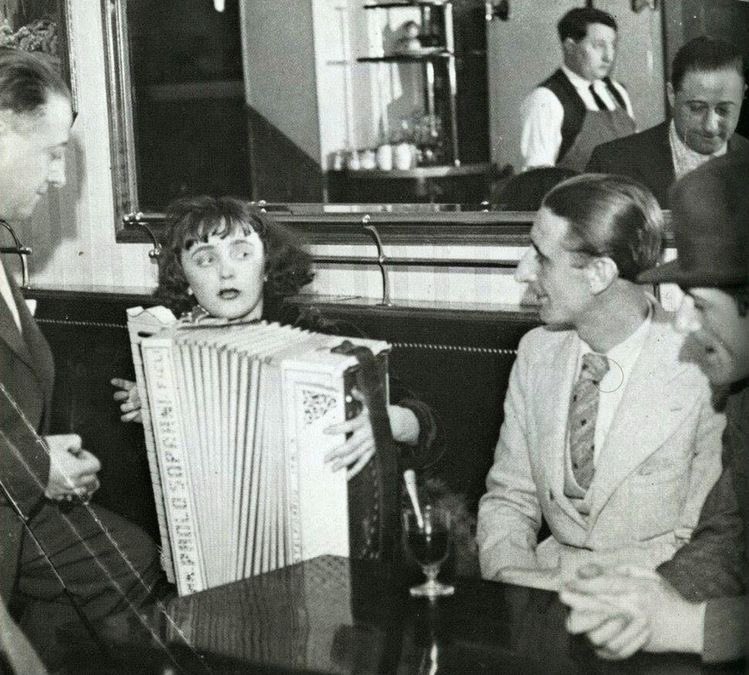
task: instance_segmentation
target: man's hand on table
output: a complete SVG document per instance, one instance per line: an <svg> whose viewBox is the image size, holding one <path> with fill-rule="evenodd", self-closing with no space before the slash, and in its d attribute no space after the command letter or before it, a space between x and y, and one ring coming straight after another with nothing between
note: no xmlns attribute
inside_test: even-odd
<svg viewBox="0 0 749 675"><path fill-rule="evenodd" d="M600 657L610 659L625 659L640 649L652 652L664 652L668 651L701 653L703 644L704 615L705 605L688 602L664 579L654 571L632 566L622 566L605 570L596 565L589 565L579 569L577 577L565 583L560 593L560 600L571 608L567 623L568 630L575 634L586 634Z"/></svg>

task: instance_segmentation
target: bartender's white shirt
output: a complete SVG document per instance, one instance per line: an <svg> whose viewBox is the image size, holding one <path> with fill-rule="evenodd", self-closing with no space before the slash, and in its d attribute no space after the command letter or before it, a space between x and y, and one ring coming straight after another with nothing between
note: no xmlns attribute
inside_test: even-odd
<svg viewBox="0 0 749 675"><path fill-rule="evenodd" d="M564 112L561 102L548 88L542 86L534 89L524 101L521 107L523 122L521 137L521 152L523 159L523 170L539 167L555 165L562 140L561 132ZM562 64L561 69L573 85L583 101L587 110L597 111L598 108L589 89L591 83ZM594 88L609 110L614 110L617 106L603 80L593 81ZM625 87L612 80L613 85L621 95L625 103L627 113L634 119L631 102Z"/></svg>

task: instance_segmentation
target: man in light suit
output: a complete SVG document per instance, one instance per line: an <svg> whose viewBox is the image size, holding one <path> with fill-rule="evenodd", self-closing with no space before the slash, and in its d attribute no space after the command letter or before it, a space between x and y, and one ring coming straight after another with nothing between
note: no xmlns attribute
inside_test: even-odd
<svg viewBox="0 0 749 675"><path fill-rule="evenodd" d="M677 52L672 65L672 77L666 88L673 118L641 132L596 146L585 171L627 175L641 182L652 191L663 208L669 208L669 188L677 179L716 156L749 150L749 141L735 133L746 88L741 54L735 46L725 41L704 36L689 41Z"/></svg>
<svg viewBox="0 0 749 675"><path fill-rule="evenodd" d="M504 421L479 511L477 536L483 577L553 589L585 560L637 562L651 568L668 558L689 539L705 497L720 473L720 437L725 419L713 410L708 382L697 366L682 359L683 339L670 325L669 316L636 280L638 274L656 263L661 249L662 215L652 195L635 181L619 176L585 175L566 180L547 195L531 229L531 246L520 262L515 276L538 294L540 318L548 325L531 331L521 340L506 394ZM537 538L543 516L553 535L539 545Z"/></svg>
<svg viewBox="0 0 749 675"><path fill-rule="evenodd" d="M734 661L747 654L747 587L749 579L749 234L746 223L749 216L749 157L731 157L713 160L678 183L673 196L673 217L678 258L645 273L646 281L678 283L686 292L676 318L676 326L695 343L701 365L713 383L727 387L726 409L727 425L723 440L723 472L707 498L691 541L654 572L631 567L602 570L588 567L562 591L561 599L571 607L567 626L573 633L586 633L600 654L608 658L625 658L641 648L653 652L672 651L699 653L706 662Z"/></svg>
<svg viewBox="0 0 749 675"><path fill-rule="evenodd" d="M20 624L50 668L61 666L67 639L59 639L55 629L64 625L81 634L78 610L94 625L111 613L138 606L148 598L160 576L156 547L143 531L117 515L86 502L98 488L99 460L81 446L81 438L75 434L47 435L54 378L52 354L13 279L0 262L0 601L24 609ZM0 48L0 218L10 223L28 218L48 188L65 185L65 150L72 120L69 90L47 61L19 50Z"/></svg>

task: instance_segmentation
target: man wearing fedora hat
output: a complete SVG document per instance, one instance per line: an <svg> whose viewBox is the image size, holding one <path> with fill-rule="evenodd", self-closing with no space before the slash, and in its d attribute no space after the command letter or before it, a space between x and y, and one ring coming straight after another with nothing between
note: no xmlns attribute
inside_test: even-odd
<svg viewBox="0 0 749 675"><path fill-rule="evenodd" d="M749 566L747 505L749 501L749 259L747 254L749 222L749 156L716 159L680 180L671 196L678 258L640 275L640 281L652 283L677 282L686 293L674 322L698 349L700 364L712 383L725 388L725 407L728 421L723 440L723 472L706 500L691 541L653 573L636 568L585 568L562 590L561 599L572 608L567 625L572 633L586 633L602 657L624 658L641 648L650 651L677 651L701 653L704 661L727 661L741 658L746 652L746 592Z"/></svg>

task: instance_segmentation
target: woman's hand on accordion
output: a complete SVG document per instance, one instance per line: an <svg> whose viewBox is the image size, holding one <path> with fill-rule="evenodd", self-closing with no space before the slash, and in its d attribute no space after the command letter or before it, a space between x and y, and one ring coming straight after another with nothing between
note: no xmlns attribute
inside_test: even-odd
<svg viewBox="0 0 749 675"><path fill-rule="evenodd" d="M112 378L110 383L118 389L113 395L114 400L120 404L120 410L122 414L120 418L123 422L131 422L142 423L141 406L142 408L136 383L127 379L119 378Z"/></svg>
<svg viewBox="0 0 749 675"><path fill-rule="evenodd" d="M348 467L347 476L349 480L358 474L373 456L376 450L374 438L369 418L369 413L363 396L358 390L354 389L351 394L362 403L362 410L356 417L341 423L332 425L324 431L329 434L350 434L344 443L328 452L325 457L325 461L332 464L333 471L337 471L344 467ZM388 413L393 437L396 441L413 445L417 443L419 435L419 423L414 413L409 409L395 405L388 405Z"/></svg>

